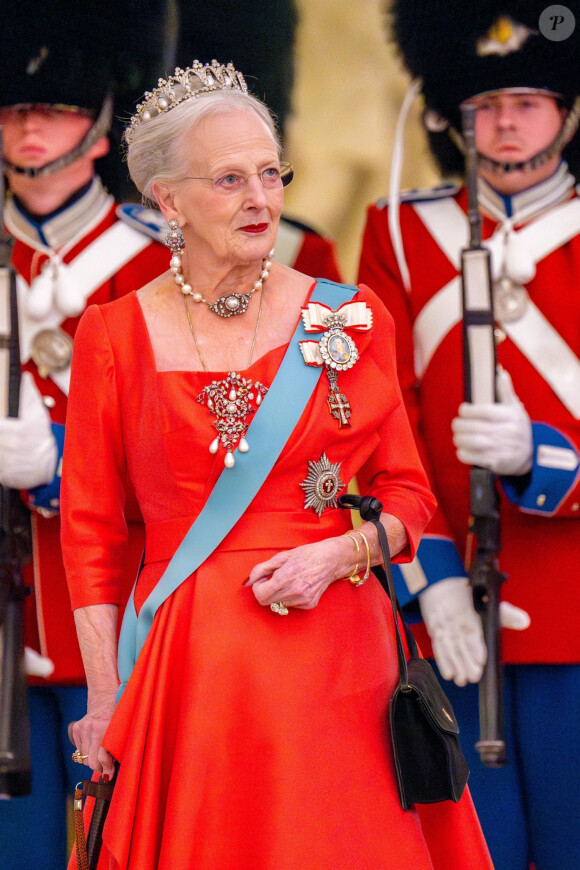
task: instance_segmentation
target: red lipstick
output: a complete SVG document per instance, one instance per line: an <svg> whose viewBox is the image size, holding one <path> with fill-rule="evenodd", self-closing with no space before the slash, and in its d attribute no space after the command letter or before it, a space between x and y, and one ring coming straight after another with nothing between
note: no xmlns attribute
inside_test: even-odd
<svg viewBox="0 0 580 870"><path fill-rule="evenodd" d="M240 228L243 232L258 234L265 232L268 228L268 223L261 223L257 224L247 225Z"/></svg>

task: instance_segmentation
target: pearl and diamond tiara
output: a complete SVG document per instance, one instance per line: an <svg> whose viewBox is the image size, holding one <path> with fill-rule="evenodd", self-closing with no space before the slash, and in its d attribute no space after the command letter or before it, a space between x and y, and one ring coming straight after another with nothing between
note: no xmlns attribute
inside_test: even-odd
<svg viewBox="0 0 580 870"><path fill-rule="evenodd" d="M184 70L178 67L173 75L166 79L159 79L157 88L144 94L143 102L137 105L136 110L125 132L125 140L130 144L137 128L143 123L174 108L182 102L219 90L231 90L247 93L247 85L241 72L236 71L232 63L224 65L214 59L209 65L194 59L192 66Z"/></svg>

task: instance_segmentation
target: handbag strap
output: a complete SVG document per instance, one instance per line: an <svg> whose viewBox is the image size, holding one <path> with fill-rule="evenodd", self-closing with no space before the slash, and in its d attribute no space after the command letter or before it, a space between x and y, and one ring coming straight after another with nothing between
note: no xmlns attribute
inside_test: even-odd
<svg viewBox="0 0 580 870"><path fill-rule="evenodd" d="M395 629L398 661L400 686L404 690L409 688L408 676L407 659L399 626L399 617L405 633L405 637L411 656L415 658L419 656L418 649L414 638L406 623L396 596L392 573L390 551L387 535L380 518L383 506L379 500L372 496L361 496L348 493L338 498L339 507L357 510L360 512L361 518L374 524L377 530L384 566L374 566L372 570L390 599Z"/></svg>
<svg viewBox="0 0 580 870"><path fill-rule="evenodd" d="M107 783L103 782L102 778L98 781L87 780L77 783L74 796L75 847L77 870L96 870L102 844L102 832L115 786L116 778ZM83 797L93 797L95 802L88 831L85 833L83 810Z"/></svg>

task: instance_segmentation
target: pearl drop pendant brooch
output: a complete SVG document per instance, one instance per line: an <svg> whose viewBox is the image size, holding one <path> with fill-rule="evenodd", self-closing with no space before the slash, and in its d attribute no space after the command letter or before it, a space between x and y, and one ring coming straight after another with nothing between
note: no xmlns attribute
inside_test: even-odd
<svg viewBox="0 0 580 870"><path fill-rule="evenodd" d="M209 446L209 452L213 455L217 454L221 444L226 450L224 464L226 468L233 468L235 464L234 451L236 447L241 454L248 453L250 446L245 436L250 423L250 417L255 413L268 389L265 385L245 378L235 372L230 372L225 380L215 381L205 387L197 397L198 403L206 405L210 413L216 416L212 424L218 433Z"/></svg>

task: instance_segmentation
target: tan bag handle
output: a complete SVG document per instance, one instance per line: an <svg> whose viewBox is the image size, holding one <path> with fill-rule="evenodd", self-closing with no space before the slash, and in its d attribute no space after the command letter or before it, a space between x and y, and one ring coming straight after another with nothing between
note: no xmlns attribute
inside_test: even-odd
<svg viewBox="0 0 580 870"><path fill-rule="evenodd" d="M74 796L75 849L76 854L77 870L96 870L101 844L96 842L96 836L92 829L93 819L88 833L89 847L87 849L87 837L85 833L83 810L83 797L92 797L99 801L110 802L114 791L115 780L107 783L85 780L77 784ZM94 859L89 859L89 852L94 855ZM99 808L95 806L95 811Z"/></svg>

